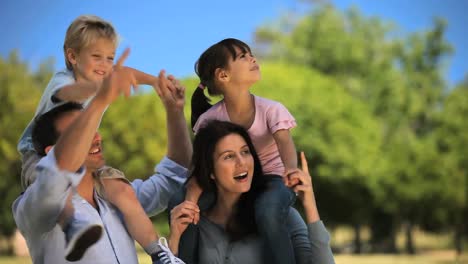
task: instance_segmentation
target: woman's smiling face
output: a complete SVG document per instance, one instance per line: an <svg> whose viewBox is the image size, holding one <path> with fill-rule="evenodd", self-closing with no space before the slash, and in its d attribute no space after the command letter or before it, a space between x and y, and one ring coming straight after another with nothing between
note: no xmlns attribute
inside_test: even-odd
<svg viewBox="0 0 468 264"><path fill-rule="evenodd" d="M254 161L250 150L244 139L239 134L229 134L220 140L216 145L213 158L214 164L214 175L211 175L217 185L218 193L236 193L240 194L250 190L254 167Z"/></svg>

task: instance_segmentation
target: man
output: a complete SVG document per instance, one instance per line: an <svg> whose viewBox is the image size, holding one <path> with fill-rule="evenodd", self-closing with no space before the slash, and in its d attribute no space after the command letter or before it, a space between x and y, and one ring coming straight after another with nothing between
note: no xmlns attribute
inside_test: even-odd
<svg viewBox="0 0 468 264"><path fill-rule="evenodd" d="M47 154L37 165L37 178L13 203L13 213L17 226L26 239L34 263L65 263L65 239L58 223L61 215L68 209L67 202L71 201L76 215L104 227L102 238L86 251L85 255L77 263L138 263L134 242L128 233L123 222L121 213L103 197L96 195L93 173L105 163L102 155L101 136L96 132L105 109L121 94L129 96L135 78L122 67L124 58L120 58L113 71L104 81L101 88L85 110L81 111L75 106L65 105L51 121L54 132L50 143L43 146ZM166 208L168 200L180 187L186 179L186 170L192 151L183 111L184 99L184 90L174 78L168 80L161 71L159 78L157 92L166 108L168 133L168 154L156 168L157 173L145 181L137 180L131 183L142 206L150 216ZM156 263L183 263L173 259L169 262L160 261Z"/></svg>

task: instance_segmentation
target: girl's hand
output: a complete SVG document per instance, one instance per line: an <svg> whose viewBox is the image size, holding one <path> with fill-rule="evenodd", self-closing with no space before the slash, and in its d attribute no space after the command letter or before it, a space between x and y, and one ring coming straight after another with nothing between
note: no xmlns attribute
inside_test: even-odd
<svg viewBox="0 0 468 264"><path fill-rule="evenodd" d="M308 168L307 161L303 152L301 152L301 164L302 170L298 169L294 170L289 174L291 181L296 181L299 183L292 187L298 196L298 198L302 201L305 211L306 218L308 223L312 223L316 222L320 220L320 218L316 204L313 188L312 181Z"/></svg>
<svg viewBox="0 0 468 264"><path fill-rule="evenodd" d="M310 202L309 200L313 198L313 189L311 177L309 173L307 161L303 152L301 152L301 165L302 169L291 169L287 171L287 175L284 177L287 177L287 186L293 189L293 191L297 194L299 199L304 203L306 202Z"/></svg>

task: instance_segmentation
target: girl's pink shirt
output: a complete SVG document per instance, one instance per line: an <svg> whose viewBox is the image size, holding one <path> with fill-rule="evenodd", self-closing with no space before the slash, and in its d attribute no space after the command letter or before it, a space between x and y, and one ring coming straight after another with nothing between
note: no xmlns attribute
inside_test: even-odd
<svg viewBox="0 0 468 264"><path fill-rule="evenodd" d="M281 103L260 97L254 95L255 109L255 118L253 123L247 131L251 138L263 167L264 174L273 174L283 176L284 170L284 165L281 159L277 144L274 139L273 135L276 131L284 129L290 129L296 127L296 122L294 118L289 112ZM210 120L231 121L227 112L224 100L221 100L200 116L194 127L195 133Z"/></svg>

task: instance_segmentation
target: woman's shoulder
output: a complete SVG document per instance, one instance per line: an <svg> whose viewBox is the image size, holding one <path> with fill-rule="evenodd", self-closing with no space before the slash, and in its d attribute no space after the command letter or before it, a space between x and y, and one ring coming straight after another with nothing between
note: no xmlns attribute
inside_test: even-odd
<svg viewBox="0 0 468 264"><path fill-rule="evenodd" d="M291 206L289 210L289 212L287 216L287 221L288 225L295 226L303 226L305 227L306 225L304 220L297 209Z"/></svg>

